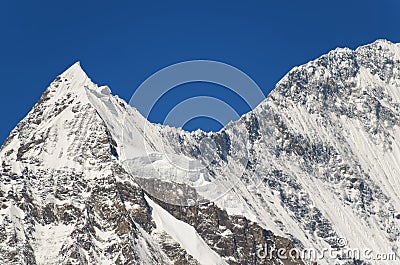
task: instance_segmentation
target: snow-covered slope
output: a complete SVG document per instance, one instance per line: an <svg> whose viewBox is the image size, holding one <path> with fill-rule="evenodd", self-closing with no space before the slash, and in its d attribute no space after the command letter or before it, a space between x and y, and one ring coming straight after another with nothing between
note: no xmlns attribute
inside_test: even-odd
<svg viewBox="0 0 400 265"><path fill-rule="evenodd" d="M111 93L109 87L93 84L77 62L53 82L32 110L11 133L0 151L2 178L0 189L0 237L5 238L0 245L0 260L7 263L54 264L73 262L92 263L178 264L202 262L202 257L234 264L272 264L280 259L264 260L256 257L256 252L266 241L288 249L292 244L299 249L312 248L321 251L329 247L337 249L346 247L371 250L375 253L396 253L399 263L400 213L400 45L380 40L354 50L339 48L311 62L293 69L279 82L273 92L255 109L216 133L190 132L149 123L139 112ZM369 261L364 257L348 259L338 254L318 260L318 264L362 264L357 262L395 265L397 261ZM178 231L170 226L171 222L182 225L207 254L203 256L185 240L180 240ZM52 253L45 252L49 244L54 245ZM153 197L146 200L143 190ZM287 264L297 263L292 260L281 260ZM204 138L214 143L204 145Z"/></svg>

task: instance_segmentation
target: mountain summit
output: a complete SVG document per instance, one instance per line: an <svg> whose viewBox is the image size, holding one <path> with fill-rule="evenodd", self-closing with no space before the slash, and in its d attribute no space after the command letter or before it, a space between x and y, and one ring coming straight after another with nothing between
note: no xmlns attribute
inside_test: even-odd
<svg viewBox="0 0 400 265"><path fill-rule="evenodd" d="M11 133L1 148L0 223L0 262L6 264L304 264L309 259L279 256L275 250L265 257L259 255L266 245L276 249L303 251L312 249L322 254L327 249L335 250L334 255L310 258L320 264L393 264L399 260L400 212L400 45L380 40L353 50L338 48L306 64L292 69L276 86L269 96L255 109L216 133L190 132L150 123L136 110L111 93L108 87L94 84L77 62L53 81L33 108ZM360 256L352 257L342 251L348 249L371 250L373 257ZM390 255L391 260L377 260L378 253ZM213 141L214 145L203 147L205 138Z"/></svg>

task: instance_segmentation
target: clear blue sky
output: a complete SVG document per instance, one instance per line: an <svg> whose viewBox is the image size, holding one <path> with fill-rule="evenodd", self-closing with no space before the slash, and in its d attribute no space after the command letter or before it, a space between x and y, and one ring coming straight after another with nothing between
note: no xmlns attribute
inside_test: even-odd
<svg viewBox="0 0 400 265"><path fill-rule="evenodd" d="M28 112L51 81L68 66L79 59L94 82L109 85L114 93L128 101L134 91L145 79L158 70L177 62L196 59L208 59L228 63L240 69L253 78L266 94L273 88L275 83L292 67L309 61L334 48L346 46L352 48L383 38L400 43L400 0L361 1L217 1L112 1L54 1L2 1L0 8L1 94L0 110L1 119L0 142L4 141L10 131ZM235 101L234 97L214 85L200 84L188 84L171 92L151 118L155 122L162 120L163 114L178 100L202 93ZM190 130L199 126L207 130L218 128L214 122L199 119L186 127ZM247 112L246 106L238 105L241 112ZM203 90L199 92L200 85Z"/></svg>

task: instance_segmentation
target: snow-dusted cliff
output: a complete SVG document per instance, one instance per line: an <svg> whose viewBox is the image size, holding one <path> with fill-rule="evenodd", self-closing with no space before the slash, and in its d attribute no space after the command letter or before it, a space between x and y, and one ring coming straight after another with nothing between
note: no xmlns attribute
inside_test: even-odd
<svg viewBox="0 0 400 265"><path fill-rule="evenodd" d="M400 45L380 40L355 50L337 49L289 72L277 85L273 92L254 110L216 133L191 132L149 123L139 112L111 93L109 87L93 84L77 63L55 79L32 110L11 133L1 149L0 226L0 262L20 264L67 264L72 262L114 264L195 264L199 262L214 264L272 264L278 257L268 260L257 257L256 253L266 242L289 249L292 245L298 249L313 248L317 250L347 248L370 249L375 253L396 253L399 263L400 212ZM317 261L322 264L369 262L379 264L395 264L396 261L379 261L347 259L338 252L334 255ZM193 245L181 236L183 231L197 243ZM297 262L281 259L286 265Z"/></svg>

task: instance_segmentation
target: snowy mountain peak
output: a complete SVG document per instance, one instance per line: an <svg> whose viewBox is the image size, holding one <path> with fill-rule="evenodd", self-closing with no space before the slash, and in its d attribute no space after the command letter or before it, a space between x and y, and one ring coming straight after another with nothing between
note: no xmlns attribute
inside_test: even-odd
<svg viewBox="0 0 400 265"><path fill-rule="evenodd" d="M389 54L395 58L400 59L400 43L394 43L388 40L384 39L377 39L375 42L361 46L355 49L355 50L358 54L364 50L374 51L374 53L382 54Z"/></svg>
<svg viewBox="0 0 400 265"><path fill-rule="evenodd" d="M52 82L32 109L11 133L0 151L0 157L12 166L14 172L21 172L25 168L30 169L45 168L50 169L71 168L82 170L96 163L88 161L90 156L95 160L96 154L84 154L85 159L80 158L84 142L90 138L90 142L107 142L112 140L108 130L90 98L109 97L109 90L107 86L99 87L93 83L81 67L80 62L76 62L60 75ZM117 155L111 144L101 151L107 155Z"/></svg>
<svg viewBox="0 0 400 265"><path fill-rule="evenodd" d="M87 96L88 90L97 91L101 91L104 87L99 88L97 84L93 83L89 77L83 69L82 69L80 61L77 61L62 73L50 84L49 88L45 91L45 95L52 100L56 101L60 98L66 97L73 98L77 99L82 102L90 102Z"/></svg>
<svg viewBox="0 0 400 265"><path fill-rule="evenodd" d="M378 39L373 42L373 43L365 45L365 46L372 45L379 45L389 47L396 47L397 45L397 44L390 41L386 39Z"/></svg>
<svg viewBox="0 0 400 265"><path fill-rule="evenodd" d="M71 79L79 79L84 80L88 77L84 70L82 69L80 61L77 61L61 74L60 76L63 77Z"/></svg>

